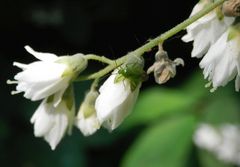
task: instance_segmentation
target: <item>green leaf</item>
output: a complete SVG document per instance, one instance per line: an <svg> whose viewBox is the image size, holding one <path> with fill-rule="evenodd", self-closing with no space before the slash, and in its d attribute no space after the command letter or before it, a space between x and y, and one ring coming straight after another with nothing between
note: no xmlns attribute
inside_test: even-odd
<svg viewBox="0 0 240 167"><path fill-rule="evenodd" d="M185 111L190 109L193 103L197 101L188 94L186 94L183 92L171 89L155 88L153 88L148 90L142 91L132 113L126 120L122 126L123 129L126 128L141 124L146 124L150 122L151 121L159 119L159 117L164 116L167 114L171 114L177 112L177 113Z"/></svg>
<svg viewBox="0 0 240 167"><path fill-rule="evenodd" d="M202 71L198 71L196 72L192 75L190 79L186 80L185 83L182 88L183 88L183 91L187 94L195 98L203 98L201 97L206 96L210 94L210 88L205 88L205 84L206 85L208 81L206 80L204 80L204 75L203 77Z"/></svg>
<svg viewBox="0 0 240 167"><path fill-rule="evenodd" d="M192 135L195 128L195 118L191 116L185 116L183 117L173 118L169 120L165 120L164 122L160 122L157 124L144 131L129 150L123 160L122 167L147 167L145 166L152 167L185 167L188 159L187 158L191 150L192 142Z"/></svg>
<svg viewBox="0 0 240 167"><path fill-rule="evenodd" d="M206 104L204 110L201 112L203 112L202 117L202 122L206 122L212 124L218 125L224 123L234 123L238 124L240 121L239 103L239 99L235 98L231 96L224 96L226 97L220 96L214 96L214 98L208 99L208 103Z"/></svg>

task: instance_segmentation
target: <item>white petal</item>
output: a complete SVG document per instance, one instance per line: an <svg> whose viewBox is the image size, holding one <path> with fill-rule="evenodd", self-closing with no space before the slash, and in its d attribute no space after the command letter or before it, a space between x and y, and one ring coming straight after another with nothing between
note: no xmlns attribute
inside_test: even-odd
<svg viewBox="0 0 240 167"><path fill-rule="evenodd" d="M100 94L97 99L96 101L96 105L97 115L100 121L101 122L102 122L110 115L112 110L117 106L118 106L123 103L124 100L128 97L131 92L130 87L129 89L129 84L125 82L126 84L125 86L123 82L118 83L114 84L115 75L111 75L104 83L100 88Z"/></svg>
<svg viewBox="0 0 240 167"><path fill-rule="evenodd" d="M219 19L215 10L214 10L209 13L196 21L192 24L187 27L187 34L181 39L185 42L194 41L192 53L192 57L201 57L206 53L210 46L214 44L226 29L233 23L234 19L232 16L232 18L228 17L224 17L223 19ZM205 7L206 4L210 3L210 1L200 1L194 8L191 14L191 16L198 12Z"/></svg>
<svg viewBox="0 0 240 167"><path fill-rule="evenodd" d="M47 104L45 99L40 105L36 111L35 112L31 119L31 123L35 124L34 125L34 134L36 137L40 137L44 135L53 127L52 112L52 107Z"/></svg>
<svg viewBox="0 0 240 167"><path fill-rule="evenodd" d="M204 57L200 63L200 67L202 68L207 65L216 61L220 59L218 58L221 58L221 56L225 49L227 45L226 43L227 41L227 37L228 33L224 33L214 45L212 45L208 52Z"/></svg>
<svg viewBox="0 0 240 167"><path fill-rule="evenodd" d="M187 28L188 34L189 32L194 34L198 32L199 30L203 29L202 26L204 26L216 18L216 14L213 10L213 12L211 12L204 16L188 26ZM197 3L194 7L190 16L190 17L196 14L203 9L206 4L204 1L204 3L200 2L198 3Z"/></svg>
<svg viewBox="0 0 240 167"><path fill-rule="evenodd" d="M24 47L27 51L28 52L38 59L44 61L53 62L57 60L58 58L59 57L54 54L50 53L46 53L38 52L34 51L31 47L27 45L27 46Z"/></svg>
<svg viewBox="0 0 240 167"><path fill-rule="evenodd" d="M63 102L59 104L59 105L56 109L56 110L53 114L53 126L45 136L44 134L44 138L50 145L52 150L54 150L62 138L65 133L68 126L68 121L67 112L71 112L67 109L65 102Z"/></svg>
<svg viewBox="0 0 240 167"><path fill-rule="evenodd" d="M64 78L64 79L51 83L48 85L41 85L41 87L36 87L39 85L37 84L36 84L24 92L24 97L31 99L32 101L36 101L42 99L51 95L55 93L56 93L57 96L55 96L56 98L54 100L54 106L56 106L61 100L63 94L67 87L68 87L69 83L69 78Z"/></svg>
<svg viewBox="0 0 240 167"><path fill-rule="evenodd" d="M69 79L67 78L63 80L67 82L66 83L64 82L60 83L65 85L59 85L59 88L56 88L55 86L55 90L59 90L58 89L60 90L54 94L54 96L53 103L54 107L58 106L61 101L62 101L62 97L69 85Z"/></svg>
<svg viewBox="0 0 240 167"><path fill-rule="evenodd" d="M14 78L17 80L22 81L35 82L44 81L55 80L61 78L62 75L65 70L66 70L67 66L63 64L53 63L51 63L39 61L29 64L28 67L23 71L18 73Z"/></svg>
<svg viewBox="0 0 240 167"><path fill-rule="evenodd" d="M47 102L46 98L40 105L34 114L31 119L31 123L35 124L34 125L34 133L36 137L44 137L44 138L50 145L53 150L54 150L57 145L60 141L64 135L67 129L70 122L70 117L72 114L70 113L74 113L74 108L73 106L73 110L70 111L67 107L65 101L61 101L58 106L54 107L52 102Z"/></svg>
<svg viewBox="0 0 240 167"><path fill-rule="evenodd" d="M194 40L192 54L191 53L192 57L198 57L196 58L202 57L203 54L206 53L209 48L210 44L210 40L208 35L207 34L206 35L207 31L208 30L204 29L203 30L199 32L196 36Z"/></svg>
<svg viewBox="0 0 240 167"><path fill-rule="evenodd" d="M66 66L62 64L52 63L37 62L30 64L27 68L27 69L19 73L14 77L18 82L19 83L16 88L18 92L25 92L24 96L32 100L38 100L46 97L60 90L61 89L65 89L68 85L70 78L68 77L62 78L63 73L66 68Z"/></svg>
<svg viewBox="0 0 240 167"><path fill-rule="evenodd" d="M239 64L238 58L239 60L240 50L238 43L238 39L233 39L229 41L228 39L228 35L229 31L226 31L219 39L214 45L212 45L208 52L205 56L200 63L200 67L205 69L204 70L204 76L210 80L211 80L213 87L216 88L220 86L224 86L231 80L235 77L238 72ZM236 90L237 88L237 79L236 81Z"/></svg>
<svg viewBox="0 0 240 167"><path fill-rule="evenodd" d="M235 17L229 17L225 16L223 22L224 20L224 24L228 27L235 21Z"/></svg>
<svg viewBox="0 0 240 167"><path fill-rule="evenodd" d="M194 140L195 144L201 148L206 149L211 151L215 151L217 147L218 147L221 142L221 137L219 133L211 126L207 124L201 124L197 130L196 131L194 136Z"/></svg>
<svg viewBox="0 0 240 167"><path fill-rule="evenodd" d="M28 67L28 65L21 63L17 62L13 62L13 66L16 66L24 70Z"/></svg>
<svg viewBox="0 0 240 167"><path fill-rule="evenodd" d="M82 111L79 111L75 124L81 131L82 132L84 136L88 136L93 134L94 133L100 128L100 124L96 115L96 113L94 113L90 116L86 118L84 116Z"/></svg>
<svg viewBox="0 0 240 167"><path fill-rule="evenodd" d="M101 124L102 122L104 126L110 130L110 131L116 128L130 112L137 98L139 91L140 85L136 88L134 92L131 92L130 87L130 85L126 79L124 82L114 83L114 80L115 76L113 75L107 79L101 87L100 90L100 94L97 99L96 102L95 106L98 118Z"/></svg>
<svg viewBox="0 0 240 167"><path fill-rule="evenodd" d="M139 92L139 86L134 92L129 95L127 99L120 105L115 108L115 109L111 111L112 113L102 125L110 131L111 131L117 128L122 122L130 113L137 99Z"/></svg>
<svg viewBox="0 0 240 167"><path fill-rule="evenodd" d="M188 42L195 40L194 39L191 33L188 33L181 38L183 40L181 41Z"/></svg>

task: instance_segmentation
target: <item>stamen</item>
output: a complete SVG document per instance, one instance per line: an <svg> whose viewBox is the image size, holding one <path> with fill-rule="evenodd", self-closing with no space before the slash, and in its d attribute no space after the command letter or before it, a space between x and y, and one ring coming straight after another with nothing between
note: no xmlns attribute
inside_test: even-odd
<svg viewBox="0 0 240 167"><path fill-rule="evenodd" d="M212 93L217 90L217 88L213 88L209 91Z"/></svg>
<svg viewBox="0 0 240 167"><path fill-rule="evenodd" d="M205 88L207 88L211 87L212 82L208 82L210 83L205 84Z"/></svg>
<svg viewBox="0 0 240 167"><path fill-rule="evenodd" d="M12 80L7 80L6 83L9 84L18 84L18 81Z"/></svg>
<svg viewBox="0 0 240 167"><path fill-rule="evenodd" d="M16 66L24 70L25 69L27 68L27 65L22 63L14 62L13 61L13 66Z"/></svg>
<svg viewBox="0 0 240 167"><path fill-rule="evenodd" d="M21 91L11 91L11 95L15 95L21 93Z"/></svg>

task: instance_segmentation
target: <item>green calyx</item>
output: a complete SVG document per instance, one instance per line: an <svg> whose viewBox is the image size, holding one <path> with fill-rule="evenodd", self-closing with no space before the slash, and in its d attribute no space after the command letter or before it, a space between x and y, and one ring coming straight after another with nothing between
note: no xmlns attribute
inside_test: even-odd
<svg viewBox="0 0 240 167"><path fill-rule="evenodd" d="M57 59L57 63L67 64L67 68L64 72L62 76L64 77L67 76L71 76L73 78L77 77L79 73L81 73L87 66L88 62L86 58L85 58L83 54L76 54L72 56L62 56L58 61Z"/></svg>
<svg viewBox="0 0 240 167"><path fill-rule="evenodd" d="M68 120L68 134L70 135L72 131L73 124L74 124L75 108L75 99L74 95L73 84L70 84L69 86L64 93L62 99L64 103L65 101L66 106L69 111L67 114Z"/></svg>
<svg viewBox="0 0 240 167"><path fill-rule="evenodd" d="M82 111L85 118L88 118L89 117L96 112L95 107L95 103L96 99L98 96L99 95L97 91L94 90L93 92L91 89L91 91L87 93L84 100L82 104L81 103L80 111Z"/></svg>
<svg viewBox="0 0 240 167"><path fill-rule="evenodd" d="M215 10L217 17L220 21L224 19L224 15L222 11L221 7L218 6Z"/></svg>
<svg viewBox="0 0 240 167"><path fill-rule="evenodd" d="M238 23L234 25L229 28L228 39L228 41L233 40L235 37L240 36L240 23Z"/></svg>
<svg viewBox="0 0 240 167"><path fill-rule="evenodd" d="M73 85L70 85L64 93L62 98L65 102L67 107L70 111L74 108L72 107L76 107L73 105L75 105L74 100L74 96Z"/></svg>
<svg viewBox="0 0 240 167"><path fill-rule="evenodd" d="M142 57L132 56L132 57L128 59L126 63L125 63L121 66L118 69L118 73L115 78L114 82L117 83L126 80L130 83L130 87L132 92L134 91L139 84L147 79L147 75L145 71L143 70L144 66L144 61Z"/></svg>

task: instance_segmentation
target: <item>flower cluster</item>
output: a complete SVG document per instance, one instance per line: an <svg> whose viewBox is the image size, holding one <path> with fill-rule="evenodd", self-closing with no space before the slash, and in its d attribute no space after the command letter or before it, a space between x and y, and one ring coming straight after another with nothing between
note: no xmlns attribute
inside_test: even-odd
<svg viewBox="0 0 240 167"><path fill-rule="evenodd" d="M86 95L80 107L79 112L75 115L75 105L74 92L72 83L87 66L88 62L87 56L80 54L76 54L72 56L56 56L55 54L47 53L42 53L34 51L31 47L25 45L25 49L31 54L39 60L29 64L24 64L16 62L12 63L23 70L14 76L15 81L6 81L10 84L17 84L16 89L12 94L20 93L23 92L25 97L33 101L42 100L42 102L33 115L31 119L31 123L34 124L34 135L37 137L43 137L50 145L53 150L54 150L66 132L70 134L73 126L74 125L79 128L83 135L87 136L92 134L98 130L101 125L111 131L118 127L123 120L130 112L137 98L143 77L139 77L144 75L143 67L144 67L143 59L137 57L129 59L121 66L116 69L113 73L103 84L98 91L93 87Z"/></svg>
<svg viewBox="0 0 240 167"><path fill-rule="evenodd" d="M230 1L226 1L222 7L217 8L187 27L187 34L181 39L185 42L193 41L192 57L196 57L199 58L205 55L200 63L200 66L203 70L204 78L209 80L208 86L212 85L211 92L215 90L220 86L224 86L230 81L234 78L236 78L235 83L235 87L236 91L239 91L240 85L240 81L239 77L240 73L240 27L239 23L236 18L229 14L229 3L233 3ZM191 16L195 14L201 10L207 5L214 2L211 0L200 0L195 6L192 11Z"/></svg>
<svg viewBox="0 0 240 167"><path fill-rule="evenodd" d="M208 151L212 153L219 159L224 161L225 162L237 165L240 165L240 140L239 142L240 134L240 129L239 125L229 124L224 124L218 128L213 126L212 125L203 123L198 128L195 133L194 137L194 141L197 146Z"/></svg>
<svg viewBox="0 0 240 167"><path fill-rule="evenodd" d="M43 53L34 51L31 47L25 45L25 49L31 54L39 60L29 64L25 64L14 62L13 65L19 67L22 71L16 74L13 81L8 80L7 84L17 84L16 89L11 94L24 93L24 97L33 101L43 100L31 118L31 123L34 124L34 135L37 137L43 137L50 145L54 150L67 131L69 135L74 125L81 131L84 136L88 136L94 134L101 126L111 131L117 128L129 114L134 105L139 93L142 82L148 78L147 74L154 73L155 81L159 84L165 83L176 75L176 67L185 63L180 57L174 60L169 59L167 52L163 50L162 46L165 40L175 33L179 32L178 28L185 24L189 24L192 18L179 25L141 47L116 60L116 62L105 57L92 54L86 55L80 54L76 54L69 56L60 56L50 53ZM240 4L239 0L229 0L198 20L194 16L195 22L187 27L187 33L181 40L188 42L193 41L192 57L202 58L200 66L203 70L204 76L210 83L206 85L212 85L212 91L216 90L219 86L224 86L230 81L236 77L235 84L237 92L240 88L240 20L234 17L240 15L239 8ZM76 108L74 94L73 81L93 79L93 83L80 106L78 113L75 113ZM93 74L83 77L82 72L87 68L89 60L94 60L109 64L105 68ZM143 54L158 45L158 50L155 56L155 62L148 68L147 73L144 70L144 63ZM212 8L205 8L209 11L219 4L212 0L200 0L193 9L191 16L208 6ZM104 82L102 86L97 90L99 80L112 71L113 71L109 78ZM218 3L223 3L223 0ZM234 5L235 1L238 4Z"/></svg>

